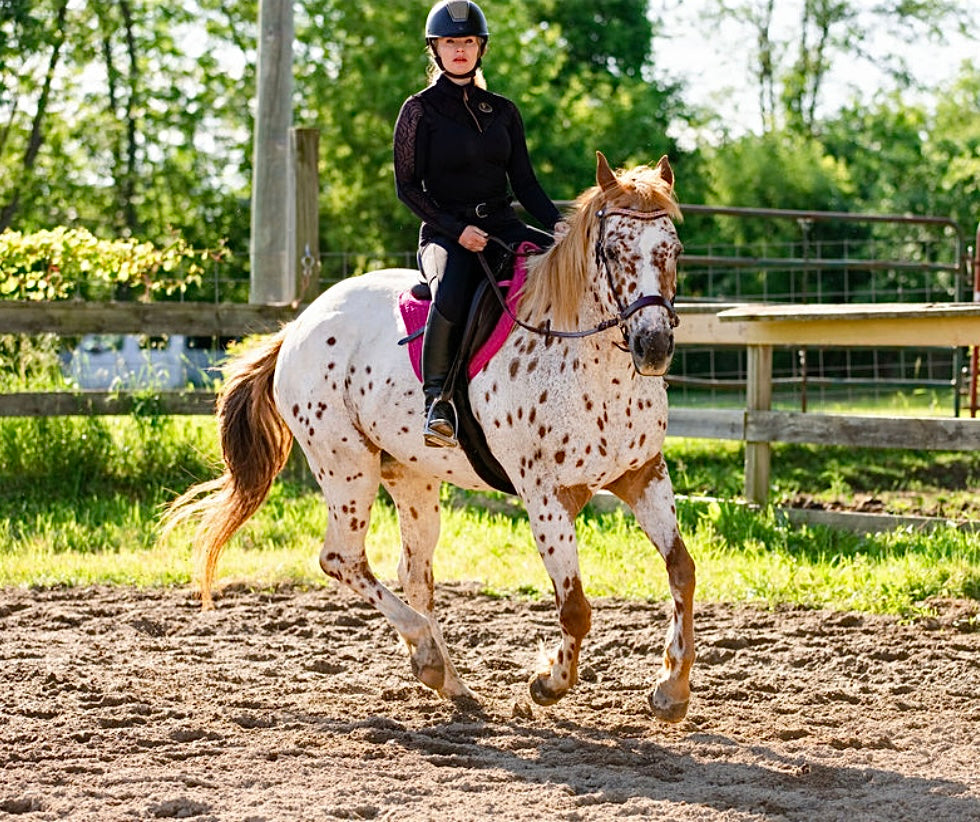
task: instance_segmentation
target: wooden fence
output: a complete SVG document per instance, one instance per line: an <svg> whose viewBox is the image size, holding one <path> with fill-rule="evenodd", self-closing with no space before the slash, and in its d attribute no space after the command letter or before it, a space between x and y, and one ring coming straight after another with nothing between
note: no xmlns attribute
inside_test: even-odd
<svg viewBox="0 0 980 822"><path fill-rule="evenodd" d="M850 446L936 450L980 450L980 419L864 416L771 411L772 381L772 354L774 347L965 347L980 344L980 303L938 304L762 305L679 305L682 322L677 331L677 344L746 346L748 353L747 408L736 410L671 408L668 434L672 436L745 441L745 497L752 502L763 502L768 498L772 442L827 444ZM0 333L52 333L63 336L103 333L183 334L197 336L236 337L273 331L298 314L294 306L183 303L119 304L0 302ZM0 394L0 417L119 414L137 411L180 415L213 413L214 393L192 390L153 392L104 392L90 391Z"/></svg>

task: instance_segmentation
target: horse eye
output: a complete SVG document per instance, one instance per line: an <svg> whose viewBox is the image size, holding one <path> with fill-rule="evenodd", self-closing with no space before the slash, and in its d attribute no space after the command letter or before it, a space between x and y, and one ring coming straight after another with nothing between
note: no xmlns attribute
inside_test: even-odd
<svg viewBox="0 0 980 822"><path fill-rule="evenodd" d="M608 246L606 249L606 254L607 258L614 261L618 260L619 256L619 250L614 246Z"/></svg>

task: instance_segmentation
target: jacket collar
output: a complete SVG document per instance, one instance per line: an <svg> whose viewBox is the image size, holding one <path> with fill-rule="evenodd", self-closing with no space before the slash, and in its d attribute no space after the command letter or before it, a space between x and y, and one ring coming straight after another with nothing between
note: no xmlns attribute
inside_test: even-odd
<svg viewBox="0 0 980 822"><path fill-rule="evenodd" d="M458 100L462 98L465 90L471 98L475 92L481 91L472 80L465 85L459 85L455 83L444 73L440 73L436 81L435 86L440 92Z"/></svg>

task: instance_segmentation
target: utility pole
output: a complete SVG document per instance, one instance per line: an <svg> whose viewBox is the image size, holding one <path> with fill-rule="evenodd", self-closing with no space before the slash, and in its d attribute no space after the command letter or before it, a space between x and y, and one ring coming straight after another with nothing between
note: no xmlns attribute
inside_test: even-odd
<svg viewBox="0 0 980 822"><path fill-rule="evenodd" d="M253 156L250 257L251 269L249 302L254 303L288 303L295 299L295 269L293 244L294 202L290 155L293 18L292 0L260 0L258 21L259 39L257 46L257 106L253 139Z"/></svg>

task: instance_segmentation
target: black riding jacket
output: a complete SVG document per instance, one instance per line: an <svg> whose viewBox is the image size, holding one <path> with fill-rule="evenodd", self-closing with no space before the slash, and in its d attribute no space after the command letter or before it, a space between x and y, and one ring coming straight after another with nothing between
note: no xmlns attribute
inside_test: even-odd
<svg viewBox="0 0 980 822"><path fill-rule="evenodd" d="M468 224L479 224L483 214L498 215L507 211L511 192L533 217L551 231L561 215L537 181L528 154L523 124L518 109L510 100L474 85L458 86L443 74L433 85L407 99L401 109L394 132L394 164L397 195L423 222L421 234L423 244L436 231L456 240ZM478 217L472 209L479 204L486 204Z"/></svg>

